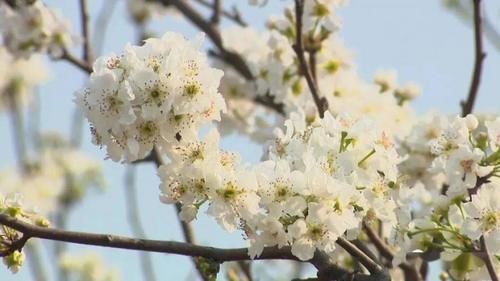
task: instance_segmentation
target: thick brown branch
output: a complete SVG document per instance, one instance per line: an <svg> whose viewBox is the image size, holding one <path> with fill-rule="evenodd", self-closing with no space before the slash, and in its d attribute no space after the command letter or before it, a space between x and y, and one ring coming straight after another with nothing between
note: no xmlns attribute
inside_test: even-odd
<svg viewBox="0 0 500 281"><path fill-rule="evenodd" d="M141 239L105 234L98 234L70 231L41 227L24 222L4 214L0 214L0 224L13 229L23 234L22 238L15 242L16 249L22 249L27 240L35 238L86 245L101 246L103 247L164 253L195 257L201 257L215 261L220 263L232 261L236 261L251 260L248 254L248 248L241 248L225 249L180 242ZM318 271L318 276L320 280L344 280L343 278L349 278L345 280L362 281L389 280L385 271L379 270L371 275L352 273L339 268L330 262L328 256L317 250L312 260L301 262L307 262L315 266ZM256 260L288 260L301 261L291 253L291 247L287 246L282 248L274 247L265 247L260 256L253 258ZM356 251L351 249L349 253L359 254ZM345 245L342 237L339 244ZM374 269L372 266L367 263L367 267Z"/></svg>
<svg viewBox="0 0 500 281"><path fill-rule="evenodd" d="M475 60L471 83L468 96L466 101L462 103L462 116L466 116L466 115L471 113L477 96L481 78L483 61L486 55L483 49L482 34L482 29L481 4L481 0L473 0L474 16L474 27L475 49Z"/></svg>
<svg viewBox="0 0 500 281"><path fill-rule="evenodd" d="M328 109L328 104L326 98L320 98L319 90L316 82L309 67L305 57L304 50L302 34L303 30L302 20L303 14L303 8L304 0L295 0L295 11L296 19L295 23L296 33L296 41L293 47L294 50L297 55L298 60L301 74L304 75L314 101L318 109L319 116L323 119L325 111Z"/></svg>
<svg viewBox="0 0 500 281"><path fill-rule="evenodd" d="M202 257L220 262L245 260L249 260L248 252L248 248L224 249L205 246L200 246L181 242L139 239L105 234L98 234L68 231L41 227L23 222L4 214L0 214L0 225L4 225L20 232L26 237L26 240L30 238L37 238L49 240L66 242L78 244L100 246L104 247L146 251L153 252L166 253L196 257ZM280 249L274 247L264 248L263 254L255 259L272 259L299 260L292 255L289 247L284 247Z"/></svg>

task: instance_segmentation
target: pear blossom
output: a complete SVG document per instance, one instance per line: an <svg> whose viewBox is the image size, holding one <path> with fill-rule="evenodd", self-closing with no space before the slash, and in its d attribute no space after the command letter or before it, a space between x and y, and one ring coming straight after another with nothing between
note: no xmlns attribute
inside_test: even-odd
<svg viewBox="0 0 500 281"><path fill-rule="evenodd" d="M484 236L485 242L488 249L491 254L500 254L500 206L499 202L500 198L500 189L495 184L485 184L478 190L477 194L472 195L472 199L470 202L466 202L463 206L465 214L465 220L462 226L462 232L472 239L477 240L481 235Z"/></svg>
<svg viewBox="0 0 500 281"><path fill-rule="evenodd" d="M147 39L143 46L127 46L122 54L103 57L96 61L88 86L77 93L75 101L82 109L90 123L94 144L101 146L106 146L108 157L115 161L134 161L145 157L155 147L161 150L167 150L176 143L197 138L198 128L204 124L221 118L220 113L225 111L225 102L217 90L222 74L220 70L210 67L205 56L199 50L203 35L191 40L187 40L179 34L166 33L161 39Z"/></svg>
<svg viewBox="0 0 500 281"><path fill-rule="evenodd" d="M196 217L201 205L208 204L207 214L215 219L227 231L243 230L250 244L249 253L251 257L259 256L265 246L291 246L293 254L303 260L309 260L317 249L333 255L337 238L348 233L347 238L354 239L360 231L361 222L368 214L392 225L396 225L396 217L390 214L400 206L395 203L397 190L391 190L398 178L397 165L401 160L397 155L391 136L383 132L373 132L369 130L371 123L365 120L357 120L346 116L335 118L328 111L323 119L307 122L304 112L292 115L285 123L285 130L276 130L274 139L270 140L262 161L250 166L241 164L236 157L227 158L228 153L218 149L218 133L212 129L203 141L184 142L167 151L167 156L172 161L159 168L161 199L163 203L181 203L182 218L188 221Z"/></svg>

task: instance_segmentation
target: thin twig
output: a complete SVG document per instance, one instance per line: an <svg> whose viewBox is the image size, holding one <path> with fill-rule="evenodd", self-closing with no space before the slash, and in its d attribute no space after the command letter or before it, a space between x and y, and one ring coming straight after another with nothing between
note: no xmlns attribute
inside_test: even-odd
<svg viewBox="0 0 500 281"><path fill-rule="evenodd" d="M481 0L473 0L474 18L474 27L475 49L475 60L473 72L470 87L468 96L466 101L462 103L462 116L466 116L466 115L471 113L477 96L481 78L482 68L483 62L486 55L483 49L482 34L482 29L481 4Z"/></svg>
<svg viewBox="0 0 500 281"><path fill-rule="evenodd" d="M61 57L59 58L69 62L83 71L90 74L92 71L92 67L88 63L77 58L70 53L66 50L63 50L63 53Z"/></svg>
<svg viewBox="0 0 500 281"><path fill-rule="evenodd" d="M493 262L487 248L485 241L484 236L481 236L480 241L481 251L485 254L481 256L483 260L486 265L487 269L492 281L499 281L500 277L499 276L496 272Z"/></svg>
<svg viewBox="0 0 500 281"><path fill-rule="evenodd" d="M250 260L248 253L248 248L242 248L226 249L195 245L189 243L170 241L140 239L106 234L99 234L69 231L36 226L22 221L5 214L0 214L0 225L4 225L22 233L26 240L33 238L37 238L56 241L67 242L76 244L100 246L105 247L132 250L137 250L162 253L167 253L195 257L202 257L220 262ZM262 260L270 259L299 260L291 252L290 247L284 247L280 248L274 247L267 247L257 259ZM14 250L20 250L24 245L23 243L19 248Z"/></svg>
<svg viewBox="0 0 500 281"><path fill-rule="evenodd" d="M373 274L381 273L384 269L378 264L362 251L349 241L341 237L340 236L336 242L338 244L343 248L352 256L356 259L364 266L365 266L368 271Z"/></svg>
<svg viewBox="0 0 500 281"><path fill-rule="evenodd" d="M13 229L24 234L19 240L14 242L10 251L21 250L29 239L36 238L77 244L98 246L130 250L134 250L173 254L194 257L202 257L220 263L232 261L237 261L252 260L248 254L248 248L237 248L227 249L196 245L184 242L153 240L142 239L106 234L96 234L92 233L68 231L37 226L17 219L5 214L0 214L0 224ZM356 273L350 273L332 263L327 255L317 250L312 259L308 261L301 261L312 264L318 271L318 277L322 280L345 280L362 281L389 280L386 273L381 270L371 275L360 274ZM289 246L279 248L277 247L265 247L260 255L254 258L256 260L289 260L300 261L296 256L293 255ZM367 267L372 267L367 262ZM340 244L344 244L342 238ZM355 249L351 252L356 253Z"/></svg>
<svg viewBox="0 0 500 281"><path fill-rule="evenodd" d="M320 96L317 84L313 77L306 60L304 52L303 40L302 35L303 29L302 21L304 0L295 0L295 11L296 19L295 23L296 33L296 41L293 47L294 50L297 55L298 60L301 74L304 75L311 93L314 101L317 107L320 118L323 118L325 112L328 108L328 104L326 98L320 98Z"/></svg>
<svg viewBox="0 0 500 281"><path fill-rule="evenodd" d="M142 222L140 218L139 211L137 196L135 176L135 166L128 166L125 173L125 190L126 202L127 216L130 227L133 235L137 237L146 238L146 236ZM153 281L156 280L151 254L147 252L140 252L140 259L141 267L145 280L149 280Z"/></svg>
<svg viewBox="0 0 500 281"><path fill-rule="evenodd" d="M375 230L374 230L365 222L363 222L363 228L365 232L370 240L374 245L382 256L390 262L394 259L394 254L387 244L385 243ZM410 281L424 281L420 273L415 266L407 262L402 262L399 266L403 271L408 278L406 278Z"/></svg>
<svg viewBox="0 0 500 281"><path fill-rule="evenodd" d="M79 0L80 7L81 29L83 40L83 52L82 56L83 60L87 62L87 64L91 64L93 60L92 47L90 40L89 19L88 5L87 0Z"/></svg>

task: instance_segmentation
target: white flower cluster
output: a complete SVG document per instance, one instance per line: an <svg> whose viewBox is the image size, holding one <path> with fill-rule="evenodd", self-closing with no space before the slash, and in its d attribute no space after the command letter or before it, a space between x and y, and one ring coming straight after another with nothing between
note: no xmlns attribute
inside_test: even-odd
<svg viewBox="0 0 500 281"><path fill-rule="evenodd" d="M441 190L446 184L446 193L451 196L459 196L476 187L477 180L490 174L495 170L500 152L496 152L499 144L495 141L500 131L500 119L479 122L473 114L464 118L456 117L447 117L435 115L423 119L413 127L410 134L401 141L401 154L407 154L408 158L402 163L400 169L408 178L411 183L422 183L430 190Z"/></svg>
<svg viewBox="0 0 500 281"><path fill-rule="evenodd" d="M5 47L0 46L0 111L4 110L8 111L11 107L12 97L16 103L16 106L20 106L27 105L31 99L31 93L34 87L46 81L47 77L47 71L41 61L38 57L33 56L28 59L13 57Z"/></svg>
<svg viewBox="0 0 500 281"><path fill-rule="evenodd" d="M397 264L405 259L406 253L414 251L424 251L434 248L442 249L441 259L448 262L453 278L458 279L475 277L469 280L482 280L487 278L485 267L481 260L470 253L483 251L478 240L483 237L489 254L500 257L500 117L478 121L474 115L469 115L464 118L458 117L453 118L438 116L424 120L415 126L410 134L402 143L403 153L408 153L408 157L401 165L401 172L407 175L409 182L414 186L406 196L400 196L402 204L397 212L398 224L391 238L391 242L399 252L394 262ZM464 262L477 264L473 267L463 267Z"/></svg>
<svg viewBox="0 0 500 281"><path fill-rule="evenodd" d="M143 46L127 46L122 54L99 58L96 62L87 87L77 94L76 102L81 108L91 124L94 144L106 146L109 157L115 161L122 159L132 161L143 158L155 147L164 150L178 142L196 139L199 127L214 120L220 120L220 113L225 111L225 101L218 92L219 83L223 74L220 70L210 67L204 54L198 50L202 42L203 36L199 36L192 40L187 40L179 34L166 33L161 39L147 39Z"/></svg>
<svg viewBox="0 0 500 281"><path fill-rule="evenodd" d="M17 57L27 57L36 52L47 52L53 56L58 57L62 55L64 49L70 46L74 41L70 31L69 22L62 18L60 14L44 5L43 1L37 0L35 1L4 1L0 2L0 29L3 37L3 41L7 48ZM15 4L8 4L8 2L15 2Z"/></svg>
<svg viewBox="0 0 500 281"><path fill-rule="evenodd" d="M43 215L49 215L54 213L63 204L70 204L80 200L90 186L95 186L99 187L103 186L103 182L100 165L96 160L92 159L78 151L64 147L55 147L45 144L38 160L26 164L26 171L20 172L15 169L7 169L0 172L0 185L2 188L2 193L8 196L20 195L25 205L35 207L37 212ZM48 137L44 137L44 142L47 142ZM50 139L54 140L53 135Z"/></svg>
<svg viewBox="0 0 500 281"><path fill-rule="evenodd" d="M272 19L268 22L269 31L260 34L249 28L233 27L222 32L224 44L227 48L241 55L245 60L255 78L255 86L247 82L229 66L221 63L220 67L224 69L225 75L221 82L221 91L227 101L229 114L223 117L220 127L223 133L235 130L250 136L257 141L269 138L271 128L282 122L279 117L276 123L268 118L262 118L263 114L252 100L259 98L266 98L283 105L286 116L298 110L304 111L308 119L317 118L317 109L304 77L300 75L301 71L294 51L291 46L295 41L295 28L293 15L288 12L285 16ZM386 130L398 136L406 136L413 120L413 112L408 102L420 93L419 87L412 83L407 83L399 87L396 72L379 71L375 76L374 82L364 81L358 74L350 53L341 42L336 33L313 34L305 32L305 48L315 49L316 73L320 95L328 100L330 112L335 115L346 113L354 117L372 119L378 128ZM307 3L315 3L319 1L307 1Z"/></svg>
<svg viewBox="0 0 500 281"><path fill-rule="evenodd" d="M360 230L361 222L368 214L369 219L380 219L388 225L396 225L394 211L397 205L393 198L399 190L397 165L400 161L390 137L385 132L373 130L370 122L343 117L334 118L327 112L325 118L306 125L304 114L292 114L292 118L285 123L286 131L277 131L277 138L270 143L265 161L251 167L240 164L234 154L218 151L218 135L216 131L211 131L204 142L197 141L174 147L168 154L172 162L159 168L161 196L162 201L167 203L178 202L182 204L182 218L187 221L194 219L201 205L208 201L208 214L214 217L227 230L243 229L250 242L250 257L258 256L265 246L292 246L292 253L302 260L311 259L316 248L332 254L337 239L346 233L349 238L356 237Z"/></svg>
<svg viewBox="0 0 500 281"><path fill-rule="evenodd" d="M61 257L59 262L61 266L61 268L65 270L71 278L69 279L71 280L104 281L116 281L121 280L119 272L113 269L108 268L97 254L93 253L84 253L79 255L65 254Z"/></svg>

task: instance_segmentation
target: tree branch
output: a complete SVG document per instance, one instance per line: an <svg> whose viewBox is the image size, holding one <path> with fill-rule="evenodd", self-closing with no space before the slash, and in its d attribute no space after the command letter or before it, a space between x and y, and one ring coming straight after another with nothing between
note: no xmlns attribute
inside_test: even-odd
<svg viewBox="0 0 500 281"><path fill-rule="evenodd" d="M66 60L67 61L80 69L85 72L89 74L93 71L92 67L88 63L77 58L70 53L66 50L63 50L63 53L60 59Z"/></svg>
<svg viewBox="0 0 500 281"><path fill-rule="evenodd" d="M358 260L362 265L366 267L369 272L373 274L377 274L383 272L383 268L357 247L346 239L345 239L341 237L340 236L336 242L338 244L343 248L352 256Z"/></svg>
<svg viewBox="0 0 500 281"><path fill-rule="evenodd" d="M91 64L93 60L93 56L92 51L90 39L89 22L89 18L88 5L87 0L79 0L80 8L80 12L81 24L82 34L84 42L83 49L83 60L87 62L87 64Z"/></svg>
<svg viewBox="0 0 500 281"><path fill-rule="evenodd" d="M483 49L482 36L482 29L481 4L481 0L473 0L474 16L474 27L475 49L475 60L471 83L468 96L466 101L461 103L462 107L462 115L463 117L472 112L475 101L477 96L481 78L482 68L483 62L486 55Z"/></svg>
<svg viewBox="0 0 500 281"><path fill-rule="evenodd" d="M481 255L481 257L485 264L492 281L499 281L500 277L499 276L496 272L493 262L487 248L485 241L484 236L481 236L480 241L481 251L483 251L485 255Z"/></svg>
<svg viewBox="0 0 500 281"><path fill-rule="evenodd" d="M21 250L29 239L35 238L72 243L77 244L99 246L119 249L144 251L173 254L194 257L202 257L220 263L235 261L252 260L248 254L248 248L241 248L225 249L206 246L201 246L188 243L171 241L152 240L132 238L107 234L95 234L91 233L68 231L37 226L22 221L5 214L0 214L0 224L22 233L22 237L11 245L10 251ZM318 277L322 280L344 280L343 278L350 278L345 280L362 281L389 280L386 273L381 270L370 275L355 273L351 273L331 263L329 257L318 250L310 261L301 261L291 253L291 247L286 246L281 248L275 247L266 247L260 255L254 260L290 260L311 263L318 271ZM339 244L344 244L342 237ZM367 267L372 267L367 263Z"/></svg>
<svg viewBox="0 0 500 281"><path fill-rule="evenodd" d="M392 262L394 255L392 251L389 247L376 232L376 231L371 228L366 222L363 222L363 228L365 232L370 240L374 245L382 256L390 262ZM403 262L398 266L402 269L409 280L418 281L424 281L420 273L415 266L407 262Z"/></svg>
<svg viewBox="0 0 500 281"><path fill-rule="evenodd" d="M302 24L303 10L304 0L295 0L295 12L296 18L295 22L296 34L296 41L293 47L294 50L297 55L298 60L301 74L304 75L311 93L314 101L317 107L320 118L323 118L325 112L328 108L328 102L324 97L320 98L317 82L315 81L307 63L304 53L304 50L302 34L303 30L302 29L303 25Z"/></svg>

